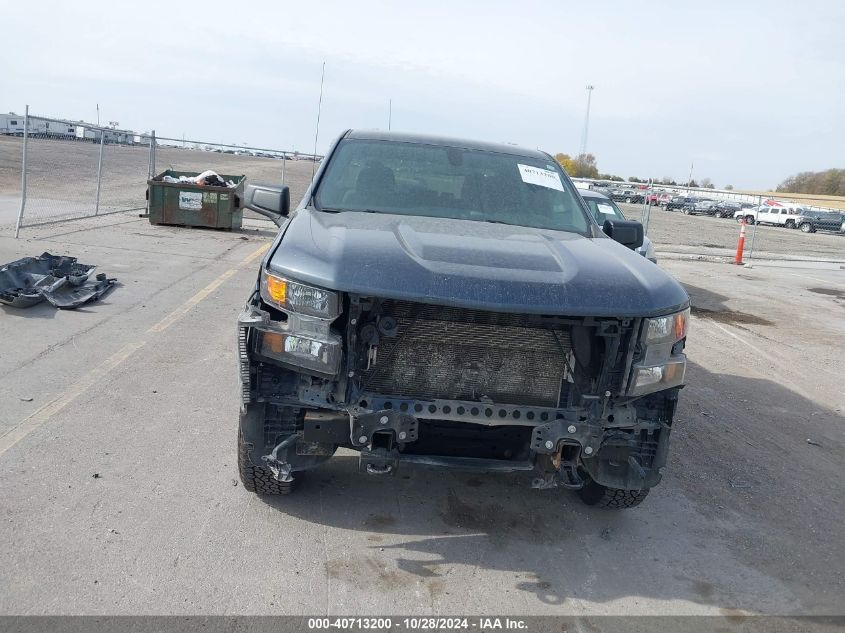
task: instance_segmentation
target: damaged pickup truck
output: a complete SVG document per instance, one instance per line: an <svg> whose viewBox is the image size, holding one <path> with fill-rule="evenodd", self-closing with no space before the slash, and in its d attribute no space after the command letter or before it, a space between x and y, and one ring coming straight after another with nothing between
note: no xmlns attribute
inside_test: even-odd
<svg viewBox="0 0 845 633"><path fill-rule="evenodd" d="M291 213L288 187L248 185L244 205L275 219L281 230L261 264L257 282L237 324L242 405L238 438L239 472L246 489L262 494L290 493L299 474L329 459L339 447L359 451L360 471L372 475L393 475L403 463L491 472L529 471L533 488L574 488L586 504L617 508L637 506L663 475L678 393L684 382L689 299L683 288L659 267L634 252L643 242L642 224L611 218L599 227L561 167L546 153L511 146L396 133L347 131L333 144L299 206Z"/></svg>

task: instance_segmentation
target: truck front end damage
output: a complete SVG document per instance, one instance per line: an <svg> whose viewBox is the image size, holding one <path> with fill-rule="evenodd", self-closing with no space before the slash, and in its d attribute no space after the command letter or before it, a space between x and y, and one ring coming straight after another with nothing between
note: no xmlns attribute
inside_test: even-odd
<svg viewBox="0 0 845 633"><path fill-rule="evenodd" d="M578 489L593 484L626 491L647 490L661 480L679 388L683 385L686 361L684 351L689 310L649 317L594 317L498 312L339 292L312 287L265 272L239 318L239 355L242 403L241 420L242 454L252 467L267 469L277 482L291 482L298 472L317 466L341 447L360 451L360 471L375 475L394 474L403 462L481 471L533 471L532 486L538 488L561 486Z"/></svg>

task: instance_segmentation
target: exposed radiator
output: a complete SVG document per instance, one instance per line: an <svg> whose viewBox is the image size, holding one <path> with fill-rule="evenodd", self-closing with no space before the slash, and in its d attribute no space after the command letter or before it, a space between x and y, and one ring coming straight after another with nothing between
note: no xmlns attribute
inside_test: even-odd
<svg viewBox="0 0 845 633"><path fill-rule="evenodd" d="M547 326L526 327L524 316L459 309L396 301L384 303L382 314L392 316L398 320L398 335L393 338L381 338L376 361L364 375L365 390L378 393L399 396L479 401L486 397L497 403L545 406L557 406L570 357L570 340L567 328Z"/></svg>

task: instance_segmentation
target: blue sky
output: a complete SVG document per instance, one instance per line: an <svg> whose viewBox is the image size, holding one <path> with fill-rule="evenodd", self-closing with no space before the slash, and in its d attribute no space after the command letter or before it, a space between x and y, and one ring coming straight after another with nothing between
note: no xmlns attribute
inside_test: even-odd
<svg viewBox="0 0 845 633"><path fill-rule="evenodd" d="M517 143L554 152L578 153L582 132L588 82L594 86L588 147L602 171L626 176L687 178L691 161L695 162L693 178L710 177L716 184L750 188L773 186L794 172L841 166L845 136L845 4L826 2L676 2L603 2L602 7L564 2L368 2L204 2L200 3L44 2L35 0L5 13L0 53L6 62L0 92L1 109L20 112L28 102L34 113L93 121L99 102L102 121L116 120L124 127L170 136L312 151L321 62L326 61L326 80L318 151L323 152L336 134L349 127L387 127L389 98L393 100L393 128Z"/></svg>

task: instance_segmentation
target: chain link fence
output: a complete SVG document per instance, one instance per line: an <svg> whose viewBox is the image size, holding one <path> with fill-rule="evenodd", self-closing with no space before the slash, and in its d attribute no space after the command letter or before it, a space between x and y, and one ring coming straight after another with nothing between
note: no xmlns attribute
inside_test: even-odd
<svg viewBox="0 0 845 633"><path fill-rule="evenodd" d="M28 106L21 123L14 129L0 129L0 227L14 228L16 238L22 228L122 212L142 212L146 210L146 191L148 178L166 170L200 172L210 169L220 174L246 175L250 180L289 184L293 200L304 194L321 157L292 150L281 150L181 139L155 137L155 132L136 134L130 131L28 114Z"/></svg>

